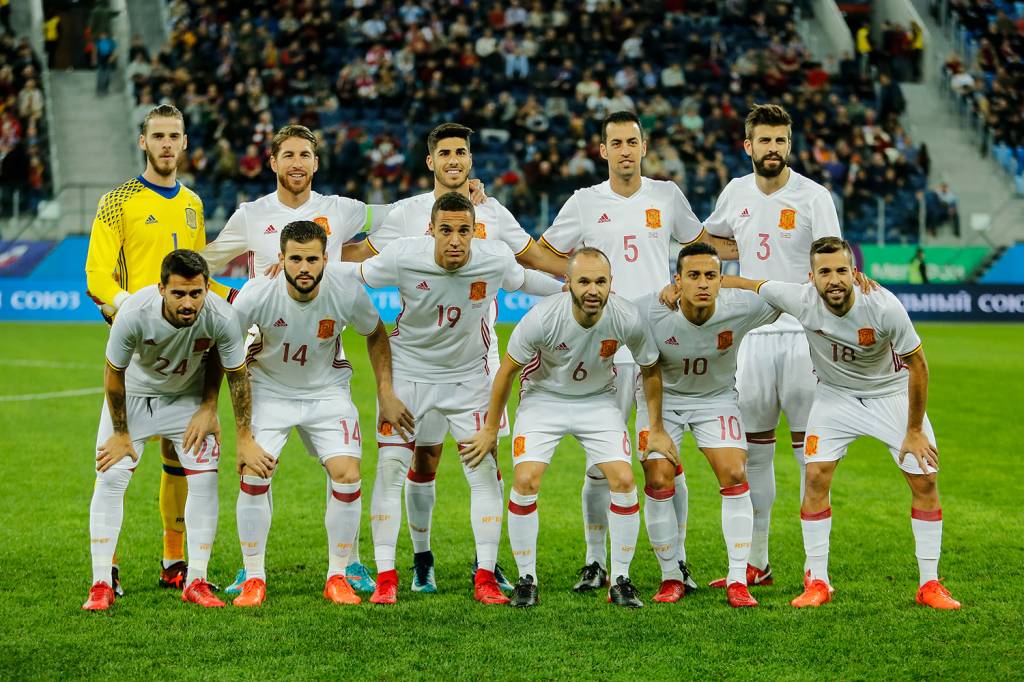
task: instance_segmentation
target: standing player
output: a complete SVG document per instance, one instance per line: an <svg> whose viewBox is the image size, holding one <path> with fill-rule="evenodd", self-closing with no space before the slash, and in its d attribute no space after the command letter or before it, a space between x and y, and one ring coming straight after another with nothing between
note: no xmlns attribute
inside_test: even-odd
<svg viewBox="0 0 1024 682"><path fill-rule="evenodd" d="M935 436L926 414L928 370L920 339L900 301L885 289L862 295L854 291L855 266L849 245L842 238L826 237L814 241L810 248L810 283L802 284L735 278L737 285L755 292L799 321L807 338L818 383L807 424L806 460L806 489L801 508L801 520L806 557L805 592L791 602L796 607L818 606L831 600L832 590L827 568L831 522L830 491L833 475L849 444L862 435L874 437L886 444L910 486L912 497L911 520L920 575L917 603L940 609L960 609L960 605L937 579L942 529L942 515L937 486L938 456Z"/></svg>
<svg viewBox="0 0 1024 682"><path fill-rule="evenodd" d="M838 216L828 189L786 166L791 150L791 117L781 106L770 104L753 106L746 119L744 149L751 158L753 173L731 181L719 196L714 212L704 223L709 234L736 240L741 274L747 278L797 282L805 281L811 241L826 236L841 236ZM803 493L803 453L805 428L816 382L802 328L794 317L783 313L777 322L753 331L739 349L737 385L748 446L747 472L754 513L754 528L747 576L749 585L770 585L773 581L768 555L768 541L771 510L775 497L774 457L780 412L785 412L794 453L801 470L801 498ZM712 581L711 586L726 587L725 579Z"/></svg>
<svg viewBox="0 0 1024 682"><path fill-rule="evenodd" d="M609 179L603 183L574 192L539 241L562 258L581 246L593 246L607 254L616 283L616 293L630 300L657 291L670 281L670 242L687 244L702 238L703 228L678 186L671 182L654 180L641 176L641 162L646 153L644 133L636 114L624 111L611 114L602 124L601 156L607 160ZM598 469L590 469L585 476L582 495L584 524L587 549L586 559L576 591L589 591L607 584L606 513L609 502L609 485ZM673 503L677 513L680 536L685 533L686 487L681 467L669 467L666 460L651 460L644 462L645 481L659 489L674 487ZM624 419L628 422L635 398L634 394L639 370L628 348L623 345L615 356L615 394ZM685 563L685 556L680 555L678 568L671 577L695 587Z"/></svg>
<svg viewBox="0 0 1024 682"><path fill-rule="evenodd" d="M746 447L735 384L737 349L745 335L754 328L773 322L780 312L747 291L721 290L721 262L714 247L704 243L695 243L683 248L677 258L675 283L680 295L678 312L663 305L655 293L635 301L659 349L664 382L663 399L663 424L674 442L678 444L688 428L716 474L722 498L722 528L729 560L727 600L732 607L756 607L745 582L752 530L753 515L745 469ZM684 583L667 578L677 566L677 535L671 503L672 489L661 490L646 486L645 516L649 535L663 572L663 582L653 601L675 602L684 596ZM645 401L637 400L637 428L640 447L646 447L648 414ZM663 457L653 452L648 459Z"/></svg>
<svg viewBox="0 0 1024 682"><path fill-rule="evenodd" d="M629 347L640 366L651 417L648 444L651 451L660 451L674 464L677 460L676 448L661 425L662 381L657 349L637 308L621 297L610 295L613 279L607 257L598 249L586 247L575 252L568 262L569 293L547 298L530 310L513 332L504 359L495 379L485 426L463 452L463 461L470 466L490 459L487 454L495 451L500 415L506 404L516 375L522 370L523 396L516 415L513 445L514 481L509 503L509 536L519 573L511 605L526 608L538 604L536 549L539 524L537 502L541 478L551 461L556 446L565 435L574 435L586 451L586 468L599 468L610 483L610 506L605 512L611 535L612 579L607 599L616 605L640 608L643 604L628 576L639 530L639 504L632 471L629 433L614 395L614 356L620 344Z"/></svg>
<svg viewBox="0 0 1024 682"><path fill-rule="evenodd" d="M182 113L172 105L162 104L149 111L142 124L138 145L147 158L144 173L111 190L101 198L91 231L86 266L88 292L109 323L130 294L160 281L161 263L170 251L181 248L200 250L206 245L203 209L200 197L176 180L177 162L188 146ZM159 498L163 527L163 558L159 585L181 589L186 571L184 548L184 511L188 488L184 471L170 442L164 438L161 442L162 471ZM208 365L207 388L211 398L197 414L191 428L201 436L217 430L216 399L221 377L215 361ZM121 594L115 557L113 587ZM188 447L201 438L186 438Z"/></svg>
<svg viewBox="0 0 1024 682"><path fill-rule="evenodd" d="M319 459L328 475L330 491L325 518L329 550L329 566L324 596L337 603L354 604L361 602L344 576L361 518L360 460L362 443L357 412L350 395L351 365L342 359L342 330L348 325L367 338L367 348L377 381L381 418L403 430L412 428L412 418L392 391L390 348L386 331L364 288L334 264L326 265L327 233L313 221L295 221L282 226L279 239L283 277L250 279L233 303L243 328L258 327L258 339L248 351L254 398L254 438L276 460L295 426L310 452ZM271 522L270 488L273 468L243 468L237 507L237 524L247 577L240 595L234 601L235 606L259 606L266 597L265 549Z"/></svg>
<svg viewBox="0 0 1024 682"><path fill-rule="evenodd" d="M397 238L423 235L428 230L434 201L445 193L454 191L470 197L472 161L470 140L473 130L457 123L444 123L434 128L427 137L428 155L425 162L434 175L434 190L396 202L381 228L368 236L366 240L345 247L345 259L360 261L379 251ZM407 519L414 550L414 573L412 587L414 591L431 593L436 591L430 540L433 510L436 499L435 479L443 444L427 448L417 447L405 487ZM508 245L522 266L559 276L565 275L565 260L544 249L533 248L535 243L510 212L493 197L489 197L482 203L475 202L474 238L500 241ZM495 372L501 360L497 342L490 344L487 361L490 369ZM497 317L496 301L489 312L489 331L491 339L498 340L494 325ZM498 566L497 578L503 589L512 589ZM501 433L508 436L507 415Z"/></svg>
<svg viewBox="0 0 1024 682"><path fill-rule="evenodd" d="M93 581L84 610L107 610L114 601L114 592L110 583L113 557L122 523L124 495L147 438L160 435L173 443L185 471L189 492L184 514L190 560L181 600L207 607L222 607L206 579L218 518L217 475L220 452L216 437L208 434L194 450L184 447L186 427L200 405L206 356L215 348L227 373L236 424L239 462L255 468L273 467L273 460L254 442L250 428L251 400L249 380L245 371L243 338L233 308L217 295L208 296L208 271L205 261L193 250L174 250L163 259L159 284L147 287L122 300L106 346L105 402L97 437L97 478L90 508L90 523Z"/></svg>
<svg viewBox="0 0 1024 682"><path fill-rule="evenodd" d="M379 225L391 206L370 206L358 200L336 195L322 195L312 190L312 180L318 168L318 140L311 130L302 125L288 124L279 129L272 139L270 165L277 178L277 190L252 202L242 203L229 219L218 237L202 251L213 272L218 272L237 256L248 252L250 278L263 274L275 275L279 264L280 232L286 224L300 220L314 221L327 233L326 257L335 262L340 261L342 244L375 222ZM352 586L360 592L372 592L375 585L368 569L360 562L357 533L346 572ZM230 593L239 593L246 576L243 568L226 590ZM237 292L233 292L227 299L232 300ZM344 356L340 355L337 360L344 361Z"/></svg>
<svg viewBox="0 0 1024 682"><path fill-rule="evenodd" d="M371 287L398 286L404 305L392 337L396 394L415 416L415 432L412 440L395 431L393 424L381 424L378 435L379 457L371 509L378 578L372 603L396 603L398 576L394 566L403 488L415 445L430 446L440 445L449 431L457 441L465 441L484 425L490 385L487 352L492 341L486 319L498 289L546 295L562 290L560 282L520 266L506 244L491 240L474 241L475 210L469 199L457 192L446 193L434 202L430 226L433 235L398 239L359 266L362 281ZM502 497L494 458L475 468L463 467L471 490L471 521L475 538L478 567L474 577L474 597L485 604L507 603L494 576L502 518Z"/></svg>

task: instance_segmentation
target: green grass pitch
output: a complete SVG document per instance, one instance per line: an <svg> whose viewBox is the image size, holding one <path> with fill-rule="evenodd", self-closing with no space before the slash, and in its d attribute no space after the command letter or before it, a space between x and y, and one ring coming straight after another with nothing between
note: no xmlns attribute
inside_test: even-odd
<svg viewBox="0 0 1024 682"><path fill-rule="evenodd" d="M600 596L577 596L569 591L583 556L579 494L583 459L575 441L564 441L541 489L539 559L542 604L529 612L479 605L471 599L469 565L473 555L466 486L450 442L439 476L433 539L440 595L413 595L408 589L412 550L404 527L398 549L402 589L397 607L337 607L320 597L326 569L324 475L295 437L286 449L274 485L274 518L268 548L269 598L259 610L201 610L156 587L161 535L157 503L159 454L150 443L127 494L125 524L118 547L126 594L107 615L80 612L90 581L88 506L93 483L92 455L101 399L99 392L15 401L9 397L101 387L106 328L102 325L0 324L0 450L2 454L0 546L0 678L262 678L439 679L684 678L791 679L1013 678L1024 663L1020 599L1024 576L1022 492L1019 469L1022 391L1021 326L919 325L931 369L929 413L938 434L945 530L940 574L964 607L959 613L935 612L913 604L917 573L909 517L909 492L883 445L859 440L836 475L831 570L836 590L834 602L815 611L797 611L787 604L800 590L802 560L796 468L782 429L776 463L778 490L771 546L776 585L753 590L762 606L749 610L729 610L720 591L704 589L673 606L649 603L660 576L642 528L632 574L648 604L637 612L612 608ZM688 440L682 451L690 489L689 559L701 584L723 573L726 559L721 537L719 495L708 465ZM225 393L220 410L225 431L219 532L211 566L211 580L227 585L240 565L234 511L237 493L230 408ZM366 434L373 434L373 385L362 340L346 334L346 349L357 370L352 388ZM361 555L373 566L368 515L376 455L372 442L365 448ZM516 573L506 538L499 559L514 577ZM504 442L500 464L511 481L510 452Z"/></svg>

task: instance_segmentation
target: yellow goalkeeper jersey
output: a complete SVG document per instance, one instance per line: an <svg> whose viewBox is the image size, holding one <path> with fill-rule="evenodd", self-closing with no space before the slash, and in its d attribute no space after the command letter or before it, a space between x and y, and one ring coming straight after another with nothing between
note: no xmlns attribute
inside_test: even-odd
<svg viewBox="0 0 1024 682"><path fill-rule="evenodd" d="M132 293L146 286L160 282L161 262L170 251L181 248L201 251L206 243L202 201L194 192L179 183L169 188L155 185L138 176L111 190L100 199L90 238L86 266L88 294L100 305L112 305L120 292Z"/></svg>

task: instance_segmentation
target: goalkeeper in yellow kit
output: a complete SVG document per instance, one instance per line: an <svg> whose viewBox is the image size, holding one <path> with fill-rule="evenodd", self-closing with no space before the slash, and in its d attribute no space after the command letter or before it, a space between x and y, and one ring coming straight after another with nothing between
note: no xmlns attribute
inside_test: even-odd
<svg viewBox="0 0 1024 682"><path fill-rule="evenodd" d="M100 199L90 238L86 267L88 292L109 323L126 297L140 289L159 282L161 262L174 249L202 250L206 243L202 202L196 194L176 180L179 159L187 147L183 116L175 106L164 104L152 109L144 119L138 145L146 154L146 171L110 191ZM186 570L184 551L184 510L187 494L185 473L170 442L161 440L163 470L159 495L164 534L161 586L182 588ZM214 352L208 356L207 383L203 405L192 420L186 432L184 447L202 443L207 433L218 432L216 401L221 375ZM212 281L210 288L228 300L234 292ZM111 585L121 594L116 556Z"/></svg>

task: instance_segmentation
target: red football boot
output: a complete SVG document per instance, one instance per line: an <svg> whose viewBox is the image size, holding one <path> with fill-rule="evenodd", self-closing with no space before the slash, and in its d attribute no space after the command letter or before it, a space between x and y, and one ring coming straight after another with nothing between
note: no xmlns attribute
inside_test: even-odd
<svg viewBox="0 0 1024 682"><path fill-rule="evenodd" d="M113 588L107 583L103 581L97 581L90 589L87 601L82 606L82 610L99 611L108 610L115 600L115 596Z"/></svg>

